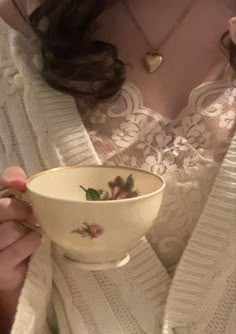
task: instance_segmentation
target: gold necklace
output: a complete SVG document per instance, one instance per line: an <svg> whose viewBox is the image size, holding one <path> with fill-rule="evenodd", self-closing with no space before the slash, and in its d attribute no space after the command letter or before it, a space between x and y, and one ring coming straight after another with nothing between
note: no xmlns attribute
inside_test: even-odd
<svg viewBox="0 0 236 334"><path fill-rule="evenodd" d="M154 72L159 68L163 61L163 56L159 51L163 45L167 42L172 35L174 31L186 17L189 13L193 7L195 0L190 1L190 2L187 7L175 23L167 33L158 44L159 45L155 48L152 46L147 36L140 26L137 19L130 8L127 2L127 0L123 0L122 2L126 9L133 22L139 31L143 36L146 42L149 46L150 47L150 51L145 54L143 63L145 67L149 73L153 73Z"/></svg>

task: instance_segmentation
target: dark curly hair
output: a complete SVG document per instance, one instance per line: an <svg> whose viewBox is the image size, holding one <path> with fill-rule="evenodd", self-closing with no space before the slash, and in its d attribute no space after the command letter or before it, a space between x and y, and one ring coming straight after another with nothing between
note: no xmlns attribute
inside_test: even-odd
<svg viewBox="0 0 236 334"><path fill-rule="evenodd" d="M107 7L113 4L117 0L44 0L44 3L38 8L27 18L25 18L41 41L42 45L43 67L42 74L47 83L56 89L74 96L90 96L98 100L109 98L119 92L125 80L126 74L126 65L119 59L117 48L112 44L99 40L95 40L91 37L96 23L97 19ZM227 32L222 36L222 44L229 50L229 60L233 68L236 70L236 45L231 41ZM12 0L18 8L16 1Z"/></svg>
<svg viewBox="0 0 236 334"><path fill-rule="evenodd" d="M126 65L119 59L117 48L112 44L99 40L95 40L91 38L97 19L107 7L111 5L116 0L45 0L43 4L34 11L27 19L33 30L40 40L42 45L43 67L42 73L43 77L49 85L58 90L76 96L89 96L97 100L105 99L114 96L121 88L125 80L126 74Z"/></svg>
<svg viewBox="0 0 236 334"><path fill-rule="evenodd" d="M222 44L225 49L229 51L229 61L233 69L236 71L236 44L234 44L230 38L229 33L230 32L225 32L222 37Z"/></svg>

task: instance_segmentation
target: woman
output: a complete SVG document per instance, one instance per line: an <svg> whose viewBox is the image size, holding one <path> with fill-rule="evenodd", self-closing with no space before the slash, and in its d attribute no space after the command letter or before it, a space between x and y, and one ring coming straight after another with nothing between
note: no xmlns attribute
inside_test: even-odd
<svg viewBox="0 0 236 334"><path fill-rule="evenodd" d="M61 165L91 163L126 164L161 173L165 176L168 185L158 223L148 237L148 242L142 242L133 250L131 264L119 270L93 273L80 271L64 258L58 248L45 239L39 248L40 237L19 227L18 221L25 220L34 223L31 210L26 203L7 198L0 199L0 261L2 270L0 276L0 307L4 332L21 333L162 333L218 333L234 333L233 312L236 303L232 302L234 261L232 247L235 234L229 231L232 226L233 202L232 187L234 162L231 156L235 149L235 93L235 54L236 34L235 11L235 1L193 1L181 0L177 5L172 2L142 1L116 1L107 3L103 1L43 1L41 5L34 1L16 1L1 0L1 21L0 165L2 175L0 182L2 189L15 188L24 191L26 177L22 169L15 167L5 170L8 166L19 165L30 175L43 169ZM221 36L230 21L230 41L225 40L230 52L231 67L227 66L228 58L224 50L219 48ZM230 181L223 185L223 198L227 198L227 203L221 204L222 179ZM49 87L46 82L52 87L72 95L74 99ZM172 277L185 249L184 254L172 283ZM221 211L222 205L228 209L223 217ZM219 168L228 149L225 163ZM42 57L40 57L40 39L42 44ZM9 25L21 32L16 33ZM213 291L208 285L212 281ZM222 225L218 221L224 217Z"/></svg>

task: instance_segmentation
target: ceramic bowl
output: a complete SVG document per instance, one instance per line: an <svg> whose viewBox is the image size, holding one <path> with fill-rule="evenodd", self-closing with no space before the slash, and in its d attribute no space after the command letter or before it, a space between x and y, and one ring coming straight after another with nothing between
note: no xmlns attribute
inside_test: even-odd
<svg viewBox="0 0 236 334"><path fill-rule="evenodd" d="M76 262L81 268L92 270L101 270L119 267L129 262L129 251L140 239L146 235L158 218L158 213L161 205L165 183L160 176L141 170L123 167L102 166L79 166L58 168L40 173L30 178L27 183L28 195L32 204L34 212L44 233L64 250L64 255L69 259ZM87 201L85 189L91 188L99 190L111 191L108 185L109 181L114 181L117 176L122 177L125 181L131 174L134 181L134 188L139 196L127 199Z"/></svg>

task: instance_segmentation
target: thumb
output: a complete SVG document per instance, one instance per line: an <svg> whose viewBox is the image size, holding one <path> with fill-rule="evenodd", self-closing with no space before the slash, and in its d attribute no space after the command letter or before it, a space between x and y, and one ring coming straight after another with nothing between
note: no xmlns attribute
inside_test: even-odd
<svg viewBox="0 0 236 334"><path fill-rule="evenodd" d="M24 191L26 190L26 185L27 177L24 171L19 167L15 166L13 167L7 168L4 172L2 176L0 176L0 190L11 189L15 189L23 192Z"/></svg>

